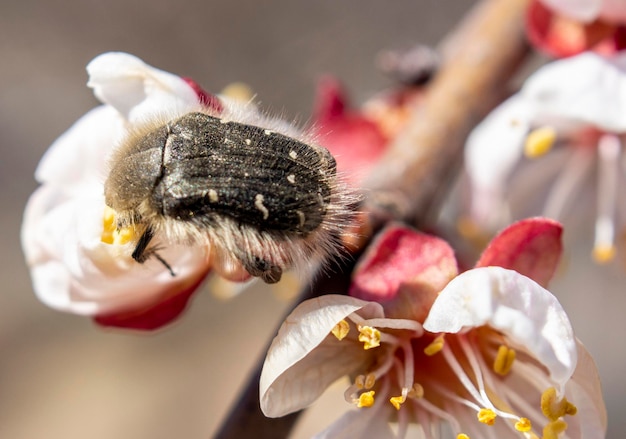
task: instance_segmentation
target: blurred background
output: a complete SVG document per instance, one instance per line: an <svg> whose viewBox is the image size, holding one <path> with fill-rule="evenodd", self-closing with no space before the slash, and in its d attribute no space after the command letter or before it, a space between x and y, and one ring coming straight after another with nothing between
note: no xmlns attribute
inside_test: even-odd
<svg viewBox="0 0 626 439"><path fill-rule="evenodd" d="M207 438L214 434L289 304L265 288L225 302L215 298L207 291L198 294L186 314L176 324L150 335L100 329L88 319L51 311L35 299L19 244L20 217L29 195L36 188L33 172L45 149L80 116L98 103L86 87L85 64L101 52L116 50L130 52L159 68L192 78L211 91L218 91L233 81L244 81L255 91L262 106L305 122L310 116L316 79L330 72L345 82L356 104L390 83L374 66L377 52L388 48L407 47L417 42L435 45L474 3L467 0L421 0L385 2L374 0L315 1L141 0L78 1L42 0L3 0L0 4L0 221L0 421L0 438L126 439ZM626 274L623 266L596 267L590 264L588 238L571 236L565 270L552 288L568 311L577 333L597 360L609 410L609 438L624 437L626 418L622 415L626 401L626 358L624 346L626 297L623 285ZM327 423L344 404L336 398L334 403L306 414L293 437L306 437Z"/></svg>

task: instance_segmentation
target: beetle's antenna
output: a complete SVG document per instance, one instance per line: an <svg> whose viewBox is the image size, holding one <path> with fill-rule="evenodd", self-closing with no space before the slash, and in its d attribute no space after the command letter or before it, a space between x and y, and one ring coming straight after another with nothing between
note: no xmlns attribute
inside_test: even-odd
<svg viewBox="0 0 626 439"><path fill-rule="evenodd" d="M140 263L144 263L149 257L153 256L167 268L172 277L175 277L175 273L169 264L157 253L155 248L147 249L147 247L154 236L154 232L152 227L148 226L138 241L136 246L132 254L132 258L136 261Z"/></svg>
<svg viewBox="0 0 626 439"><path fill-rule="evenodd" d="M150 252L149 256L153 256L165 266L173 278L174 277L176 276L175 273L171 267L158 253L154 252Z"/></svg>

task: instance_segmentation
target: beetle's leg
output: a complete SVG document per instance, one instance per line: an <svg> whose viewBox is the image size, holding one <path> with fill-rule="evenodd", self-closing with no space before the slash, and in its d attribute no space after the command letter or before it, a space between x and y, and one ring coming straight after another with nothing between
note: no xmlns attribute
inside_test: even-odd
<svg viewBox="0 0 626 439"><path fill-rule="evenodd" d="M148 226L138 241L136 246L132 254L132 258L139 263L143 263L147 260L152 256L153 256L165 266L170 273L172 277L176 276L171 267L161 256L156 253L156 249L147 249L148 246L154 235L153 229L149 226Z"/></svg>
<svg viewBox="0 0 626 439"><path fill-rule="evenodd" d="M240 257L240 260L249 274L255 277L259 277L266 283L270 284L278 282L281 278L282 274L282 268L268 261L257 256Z"/></svg>

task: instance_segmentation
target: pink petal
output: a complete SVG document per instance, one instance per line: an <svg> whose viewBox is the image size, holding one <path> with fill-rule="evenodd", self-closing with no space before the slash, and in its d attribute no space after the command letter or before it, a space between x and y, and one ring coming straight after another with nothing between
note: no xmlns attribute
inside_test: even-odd
<svg viewBox="0 0 626 439"><path fill-rule="evenodd" d="M196 82L192 79L187 77L182 77L183 80L192 88L201 104L206 107L214 110L218 113L221 113L223 110L223 105L218 97L206 91Z"/></svg>
<svg viewBox="0 0 626 439"><path fill-rule="evenodd" d="M604 40L611 37L615 30L614 26L602 21L595 21L588 23L577 23L570 19L556 14L538 0L533 0L528 8L526 18L526 29L529 40L536 48L553 57L559 58L572 56L592 48Z"/></svg>
<svg viewBox="0 0 626 439"><path fill-rule="evenodd" d="M387 139L377 124L360 113L346 110L346 97L338 81L332 78L325 78L318 84L313 131L320 143L330 151L336 159L338 169L352 185L357 186L366 175L371 166L380 158L387 145Z"/></svg>
<svg viewBox="0 0 626 439"><path fill-rule="evenodd" d="M562 232L562 225L556 221L546 218L529 218L515 223L498 234L490 243L477 262L476 267L497 266L514 270L534 280L545 288L553 275L558 265L562 250L561 236Z"/></svg>
<svg viewBox="0 0 626 439"><path fill-rule="evenodd" d="M200 277L199 281L182 291L169 296L158 302L130 310L126 310L119 312L98 315L94 317L94 322L101 326L122 328L146 331L152 331L160 328L170 323L180 316L185 309L191 297L199 288L207 275Z"/></svg>
<svg viewBox="0 0 626 439"><path fill-rule="evenodd" d="M382 303L385 308L385 313L388 317L401 318L411 318L421 322L425 317L438 292L458 273L457 263L452 248L444 241L434 236L421 233L403 225L391 224L379 233L359 262L353 274L353 278L349 291L350 295L364 300Z"/></svg>

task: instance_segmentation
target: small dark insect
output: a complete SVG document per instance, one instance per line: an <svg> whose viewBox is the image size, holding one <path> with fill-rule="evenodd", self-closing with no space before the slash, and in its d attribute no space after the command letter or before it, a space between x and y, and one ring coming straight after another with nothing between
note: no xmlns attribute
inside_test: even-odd
<svg viewBox="0 0 626 439"><path fill-rule="evenodd" d="M174 271L150 244L157 234L166 242L207 245L219 263L241 264L250 275L262 278L267 284L279 281L284 270L299 262L326 256L337 252L339 236L348 222L350 197L337 181L335 160L327 150L310 142L282 134L275 130L235 121L198 111L142 128L128 137L113 154L110 173L105 183L105 201L116 213L117 228L138 226L142 233L136 243L132 258L141 263L154 256L174 275Z"/></svg>

